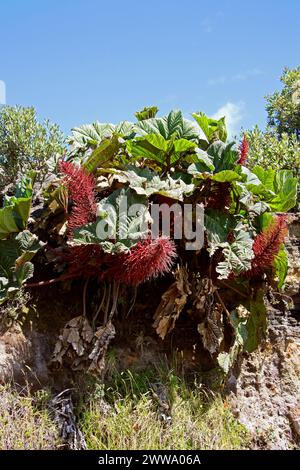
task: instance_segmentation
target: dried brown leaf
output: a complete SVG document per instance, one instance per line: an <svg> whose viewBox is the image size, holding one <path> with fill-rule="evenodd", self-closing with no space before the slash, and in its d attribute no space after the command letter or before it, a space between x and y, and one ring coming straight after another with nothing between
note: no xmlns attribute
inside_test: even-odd
<svg viewBox="0 0 300 470"><path fill-rule="evenodd" d="M96 331L95 336L96 340L94 342L94 346L91 352L88 357L92 361L89 367L88 371L94 373L100 373L103 371L105 364L105 356L109 345L111 341L115 336L115 326L110 322L103 327L101 327Z"/></svg>
<svg viewBox="0 0 300 470"><path fill-rule="evenodd" d="M179 316L186 304L188 296L191 294L190 284L188 278L188 273L186 268L178 266L174 276L176 280L162 296L162 299L154 315L154 328L156 328L157 333L163 340L170 331L172 331Z"/></svg>
<svg viewBox="0 0 300 470"><path fill-rule="evenodd" d="M192 295L193 299L193 315L199 318L206 317L208 312L211 308L214 302L214 292L216 291L216 287L212 283L211 279L207 278L204 278L196 280Z"/></svg>
<svg viewBox="0 0 300 470"><path fill-rule="evenodd" d="M207 317L202 323L198 324L198 331L201 335L204 348L212 354L212 355L220 351L220 347L224 337L223 311L223 307L219 304L214 304L213 308L209 310Z"/></svg>
<svg viewBox="0 0 300 470"><path fill-rule="evenodd" d="M78 316L69 321L62 330L55 347L52 359L52 363L57 363L61 365L66 360L73 370L87 370L93 373L101 373L105 364L105 355L109 344L115 335L115 329L111 322L100 328L94 333L90 324L86 317L82 316Z"/></svg>

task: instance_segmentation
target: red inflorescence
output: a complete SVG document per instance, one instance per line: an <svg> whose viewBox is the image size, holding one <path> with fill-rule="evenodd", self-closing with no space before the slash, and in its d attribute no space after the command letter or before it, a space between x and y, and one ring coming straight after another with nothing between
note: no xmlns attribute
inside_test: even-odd
<svg viewBox="0 0 300 470"><path fill-rule="evenodd" d="M69 196L73 204L68 221L68 228L70 235L77 228L95 220L96 218L96 211L97 209L95 195L95 180L93 176L88 173L85 169L75 166L72 162L60 161L60 170L64 177L64 183L67 187L69 192Z"/></svg>
<svg viewBox="0 0 300 470"><path fill-rule="evenodd" d="M96 277L102 280L115 281L132 285L138 285L149 279L169 271L176 255L175 243L168 238L162 237L156 239L149 238L141 240L127 253L116 255L111 255L104 253L100 245L95 244L70 246L66 252L59 254L60 259L68 264L67 275L74 277ZM68 222L69 231L72 235L74 229L96 220L95 179L83 169L63 160L60 164L60 170L64 176L64 182L68 189L70 198L73 204Z"/></svg>
<svg viewBox="0 0 300 470"><path fill-rule="evenodd" d="M244 135L242 142L240 146L240 155L239 159L237 163L241 165L245 165L247 161L249 146L246 136Z"/></svg>
<svg viewBox="0 0 300 470"><path fill-rule="evenodd" d="M159 237L161 238L154 239L148 238L140 241L133 247L129 253L116 257L115 263L107 273L107 275L112 277L115 280L125 284L138 285L150 279L169 272L176 254L175 242L165 237Z"/></svg>
<svg viewBox="0 0 300 470"><path fill-rule="evenodd" d="M84 245L79 245L69 246L66 251L62 252L57 252L57 257L63 262L67 263L67 275L74 276L74 278L85 277L103 277L103 264L105 260L105 255L103 251L101 246L96 244L88 244Z"/></svg>
<svg viewBox="0 0 300 470"><path fill-rule="evenodd" d="M170 239L161 237L157 239L145 239L140 241L132 248L130 252L118 255L104 253L100 245L93 244L87 245L77 245L70 247L67 252L59 254L60 259L68 264L67 272L68 276L77 277L96 277L101 280L116 281L125 284L134 285L138 285L161 274L169 272L176 254L175 243Z"/></svg>
<svg viewBox="0 0 300 470"><path fill-rule="evenodd" d="M262 274L266 268L272 266L275 257L279 251L282 243L283 243L288 231L286 221L284 216L277 216L273 222L255 238L253 245L254 256L251 269L245 273L249 276L254 276Z"/></svg>

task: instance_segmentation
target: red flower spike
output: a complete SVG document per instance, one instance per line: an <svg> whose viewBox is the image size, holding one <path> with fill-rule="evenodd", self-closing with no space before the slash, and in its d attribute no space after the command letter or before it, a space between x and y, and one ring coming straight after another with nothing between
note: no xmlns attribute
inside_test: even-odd
<svg viewBox="0 0 300 470"><path fill-rule="evenodd" d="M115 262L107 272L107 277L125 284L134 285L138 285L150 279L166 273L170 271L174 259L176 255L175 242L167 238L161 237L157 239L148 238L140 241L131 249L130 253L118 256L115 258Z"/></svg>
<svg viewBox="0 0 300 470"><path fill-rule="evenodd" d="M70 246L66 252L61 253L57 253L57 257L68 265L67 271L67 275L74 278L85 277L94 277L104 281L115 281L129 285L138 285L150 279L169 272L176 254L175 243L170 239L161 237L153 240L149 238L140 241L132 248L130 252L118 255L113 255L104 253L101 246L96 244Z"/></svg>
<svg viewBox="0 0 300 470"><path fill-rule="evenodd" d="M74 276L74 278L85 277L103 277L103 265L105 258L105 254L104 254L101 246L96 244L88 244L86 245L76 245L68 247L67 251L61 252L57 252L57 257L63 262L67 263L67 275Z"/></svg>
<svg viewBox="0 0 300 470"><path fill-rule="evenodd" d="M240 146L240 155L239 159L237 163L244 166L246 164L247 160L248 153L249 149L249 145L246 136L244 135L242 142Z"/></svg>
<svg viewBox="0 0 300 470"><path fill-rule="evenodd" d="M254 239L253 247L254 257L252 261L252 266L250 270L245 273L250 277L262 274L268 267L272 266L275 257L279 251L282 243L283 243L288 231L286 221L284 216L277 216L273 222Z"/></svg>
<svg viewBox="0 0 300 470"><path fill-rule="evenodd" d="M97 209L95 195L95 180L93 176L88 173L85 169L75 166L72 162L60 161L60 170L64 177L64 183L67 187L69 192L69 196L73 204L68 221L68 229L71 234L77 228L95 220L96 218L96 213Z"/></svg>

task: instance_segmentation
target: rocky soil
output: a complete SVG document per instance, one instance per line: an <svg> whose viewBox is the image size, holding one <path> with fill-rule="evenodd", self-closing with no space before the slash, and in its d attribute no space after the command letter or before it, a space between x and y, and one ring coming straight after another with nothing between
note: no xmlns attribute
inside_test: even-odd
<svg viewBox="0 0 300 470"><path fill-rule="evenodd" d="M292 216L289 232L289 240L287 245L290 266L284 294L292 298L283 297L275 307L269 306L269 328L267 341L263 344L259 350L243 358L229 378L227 386L229 392L230 402L234 413L245 426L254 434L254 447L272 449L286 449L299 448L300 440L300 216Z"/></svg>
<svg viewBox="0 0 300 470"><path fill-rule="evenodd" d="M298 448L300 441L300 323L289 312L283 313L270 307L269 314L269 338L259 350L243 358L239 368L233 371L228 381L229 401L234 414L253 434L254 448L281 449L289 449Z"/></svg>

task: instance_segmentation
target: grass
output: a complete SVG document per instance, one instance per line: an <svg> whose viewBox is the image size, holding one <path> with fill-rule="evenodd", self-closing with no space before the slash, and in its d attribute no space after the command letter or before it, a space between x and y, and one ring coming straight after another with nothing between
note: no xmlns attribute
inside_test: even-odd
<svg viewBox="0 0 300 470"><path fill-rule="evenodd" d="M155 449L159 450L172 449L184 450L203 449L240 449L247 448L250 441L250 437L244 427L235 420L230 411L223 402L219 395L208 394L196 381L189 385L172 371L151 369L137 374L128 371L115 375L111 383L105 386L98 384L88 403L83 403L79 406L80 426L85 436L89 449L99 450L114 449L126 450L143 449ZM163 400L158 399L157 383L165 396Z"/></svg>
<svg viewBox="0 0 300 470"><path fill-rule="evenodd" d="M126 371L121 373L111 368L110 379L104 384L86 377L78 386L75 398L78 423L86 440L88 449L98 450L171 449L185 450L202 449L239 449L248 448L250 444L250 436L242 425L236 420L220 396L207 391L195 378L191 381L186 380L172 370L163 366L148 369L141 372ZM51 396L48 392L41 390L33 395L28 392L19 394L12 386L0 386L0 450L21 449L58 449L61 443L56 427L50 417L48 409Z"/></svg>
<svg viewBox="0 0 300 470"><path fill-rule="evenodd" d="M23 395L19 394L9 386L0 386L0 450L23 450L56 449L59 444L58 431L49 416L46 403L49 399L46 392L40 392L33 396Z"/></svg>

